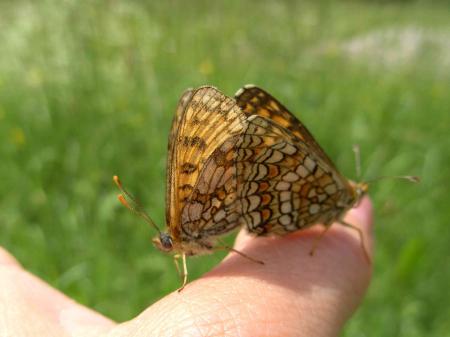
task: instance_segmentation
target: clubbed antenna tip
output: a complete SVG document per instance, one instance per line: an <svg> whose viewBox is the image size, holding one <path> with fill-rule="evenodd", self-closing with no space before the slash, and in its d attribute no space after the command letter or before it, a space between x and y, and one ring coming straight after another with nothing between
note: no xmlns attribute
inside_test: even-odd
<svg viewBox="0 0 450 337"><path fill-rule="evenodd" d="M145 211L140 202L130 193L123 187L122 183L117 175L113 175L113 180L114 182L122 193L118 195L118 199L121 203L123 205L131 211L139 216L145 220L149 224L159 232L157 233L161 233L160 229L156 225L150 217Z"/></svg>

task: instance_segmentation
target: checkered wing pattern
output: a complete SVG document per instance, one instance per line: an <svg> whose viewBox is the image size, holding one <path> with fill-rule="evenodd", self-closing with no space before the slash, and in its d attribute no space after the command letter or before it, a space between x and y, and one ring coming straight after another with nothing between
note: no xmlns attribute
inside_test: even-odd
<svg viewBox="0 0 450 337"><path fill-rule="evenodd" d="M172 128L169 149L167 199L167 216L170 234L175 241L195 242L205 238L222 234L232 229L238 225L238 214L234 212L227 212L228 206L234 202L237 187L234 160L234 147L245 125L246 117L233 99L226 96L213 87L202 87L194 91L189 91L184 94L180 101Z"/></svg>
<svg viewBox="0 0 450 337"><path fill-rule="evenodd" d="M354 200L354 192L347 179L343 178L309 132L285 107L263 90L252 86L247 86L239 91L236 96L238 104L249 118L236 147L236 165L238 178L237 199L236 205L241 216L241 220L251 232L259 235L274 234L284 234L319 223L329 225L351 206Z"/></svg>
<svg viewBox="0 0 450 337"><path fill-rule="evenodd" d="M269 119L278 125L286 129L290 132L291 137L296 137L309 145L309 150L317 155L331 167L337 170L332 162L308 130L290 111L271 95L262 89L253 85L246 85L235 94L235 98L239 106L246 115L250 116L255 114Z"/></svg>

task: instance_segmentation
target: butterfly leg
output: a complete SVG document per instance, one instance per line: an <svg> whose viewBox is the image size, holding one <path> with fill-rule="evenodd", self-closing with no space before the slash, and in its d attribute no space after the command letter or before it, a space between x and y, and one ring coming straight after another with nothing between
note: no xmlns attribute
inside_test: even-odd
<svg viewBox="0 0 450 337"><path fill-rule="evenodd" d="M181 278L181 271L179 265L178 260L180 257L180 255L179 254L175 254L173 257L173 260L178 274Z"/></svg>
<svg viewBox="0 0 450 337"><path fill-rule="evenodd" d="M264 262L260 260L253 258L246 254L229 246L225 244L221 241L218 241L223 245L221 246L216 246L215 249L221 250L225 250L236 253L241 256L255 263L257 263L263 265L264 265Z"/></svg>
<svg viewBox="0 0 450 337"><path fill-rule="evenodd" d="M186 260L186 256L183 252L183 254L178 254L174 255L174 261L177 271L180 276L182 280L182 285L178 290L178 292L181 292L184 288L187 282L188 273L187 270ZM179 263L178 265L178 261L181 257L182 260L183 270L180 270Z"/></svg>
<svg viewBox="0 0 450 337"><path fill-rule="evenodd" d="M314 255L319 243L325 234L329 229L332 226L330 225L326 225L325 227L318 237L316 237L313 243L313 245L310 251L310 256L312 256Z"/></svg>
<svg viewBox="0 0 450 337"><path fill-rule="evenodd" d="M360 228L346 222L342 220L337 221L342 225L349 228L356 230L358 232L360 239L360 244L364 254L365 258L370 265L371 263L371 259L365 245L364 236L362 231Z"/></svg>

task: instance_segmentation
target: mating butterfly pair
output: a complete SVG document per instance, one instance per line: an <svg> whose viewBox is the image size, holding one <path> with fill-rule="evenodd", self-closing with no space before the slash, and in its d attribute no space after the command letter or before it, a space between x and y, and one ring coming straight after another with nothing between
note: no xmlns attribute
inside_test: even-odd
<svg viewBox="0 0 450 337"><path fill-rule="evenodd" d="M183 260L183 288L187 281L186 256L208 253L216 249L233 249L224 245L218 246L219 237L244 225L248 231L257 235L282 235L309 227L315 224L324 224L326 229L335 221L357 229L361 236L361 243L366 255L361 230L342 221L344 213L358 202L367 190L367 184L352 182L343 177L303 124L278 101L262 89L248 85L238 91L234 99L226 96L213 87L207 86L185 92L180 99L170 133L167 167L166 204L167 232L161 232L144 211L139 203L123 188L118 178L114 177L116 183L122 191L119 200L154 226L160 233L153 241L160 250L174 253ZM241 252L235 252L252 259Z"/></svg>

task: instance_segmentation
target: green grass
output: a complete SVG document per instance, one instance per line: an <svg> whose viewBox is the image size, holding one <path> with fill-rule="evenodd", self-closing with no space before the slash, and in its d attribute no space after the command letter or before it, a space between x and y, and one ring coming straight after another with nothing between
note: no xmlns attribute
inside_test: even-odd
<svg viewBox="0 0 450 337"><path fill-rule="evenodd" d="M255 83L272 92L303 120L346 176L354 177L353 143L361 144L365 178L382 175L417 174L423 178L420 186L392 181L379 182L370 189L376 208L377 248L373 283L362 307L346 327L344 336L450 336L450 272L449 187L450 175L450 62L450 17L445 3L405 2L394 3L336 2L273 2L265 1L189 2L178 1L143 3L136 1L7 1L0 4L0 244L10 250L27 268L67 294L117 320L127 320L180 284L171 258L156 251L149 241L154 233L118 204L111 176L118 173L132 191L140 197L157 223L164 225L164 203L166 140L176 103L183 89L211 83L231 95L245 83ZM220 261L222 254L189 260L191 273L196 278Z"/></svg>

